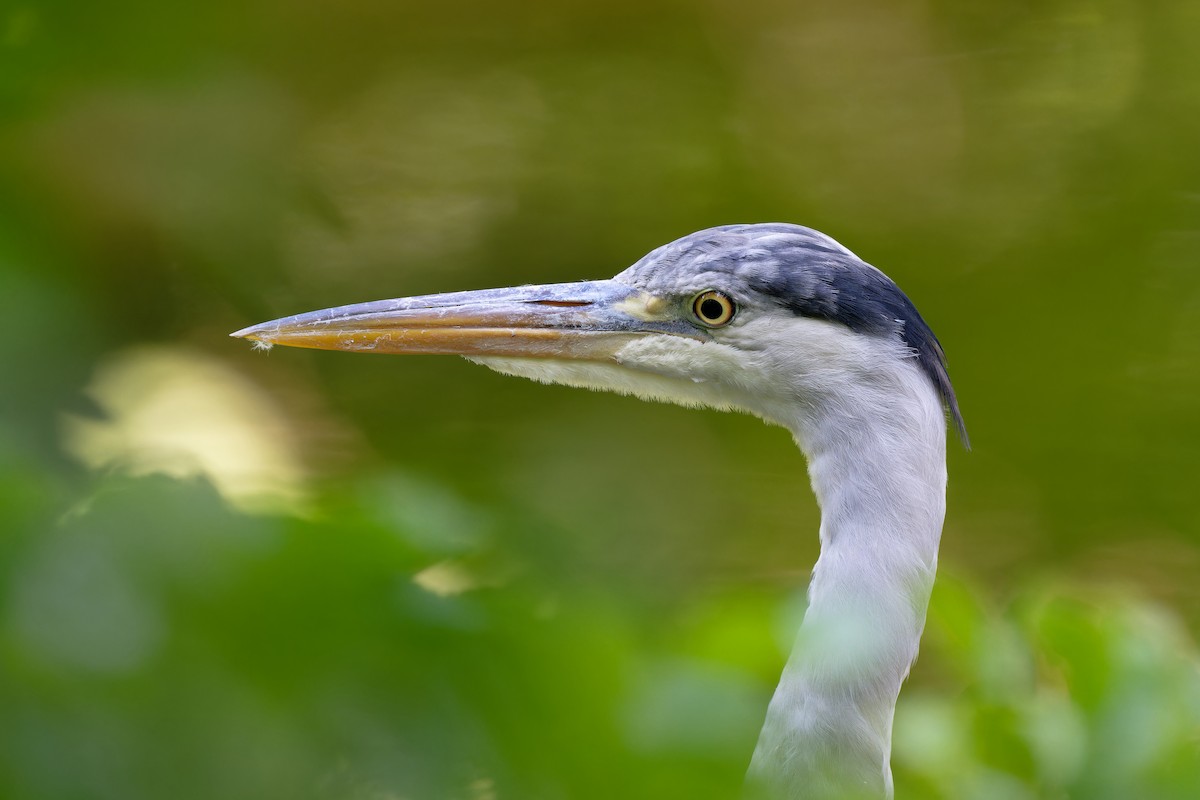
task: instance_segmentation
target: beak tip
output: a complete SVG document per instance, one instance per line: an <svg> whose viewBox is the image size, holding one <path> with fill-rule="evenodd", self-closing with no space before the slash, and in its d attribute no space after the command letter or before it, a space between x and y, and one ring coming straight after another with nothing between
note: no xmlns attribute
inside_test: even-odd
<svg viewBox="0 0 1200 800"><path fill-rule="evenodd" d="M231 338L249 339L253 341L260 341L266 339L262 324L247 327L229 334Z"/></svg>

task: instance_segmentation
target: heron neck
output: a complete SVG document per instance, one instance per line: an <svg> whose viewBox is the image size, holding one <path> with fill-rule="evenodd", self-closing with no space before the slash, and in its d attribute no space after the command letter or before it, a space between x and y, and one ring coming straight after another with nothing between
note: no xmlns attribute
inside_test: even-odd
<svg viewBox="0 0 1200 800"><path fill-rule="evenodd" d="M893 714L899 690L917 653L935 570L945 507L945 425L940 404L930 385L906 383L907 392L881 391L878 414L839 408L793 428L808 459L810 478L822 512L821 550L808 591L809 603L795 648L772 700L750 770L767 788L809 786L805 797L891 797L891 777L889 763Z"/></svg>

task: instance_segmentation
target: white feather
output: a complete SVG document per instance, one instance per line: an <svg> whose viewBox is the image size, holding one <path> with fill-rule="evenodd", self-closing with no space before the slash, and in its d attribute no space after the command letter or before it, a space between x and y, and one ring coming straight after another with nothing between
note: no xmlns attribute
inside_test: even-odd
<svg viewBox="0 0 1200 800"><path fill-rule="evenodd" d="M945 506L945 423L938 393L901 342L853 332L840 325L781 312L748 315L707 342L669 335L645 335L617 350L611 363L482 357L471 359L504 373L552 383L631 394L649 400L745 411L789 429L808 458L811 482L822 510L821 551L809 590L809 607L797 643L774 697L750 769L750 782L769 797L796 797L796 787L805 787L804 797L891 797L889 760L892 718L896 697L916 655L935 569Z"/></svg>

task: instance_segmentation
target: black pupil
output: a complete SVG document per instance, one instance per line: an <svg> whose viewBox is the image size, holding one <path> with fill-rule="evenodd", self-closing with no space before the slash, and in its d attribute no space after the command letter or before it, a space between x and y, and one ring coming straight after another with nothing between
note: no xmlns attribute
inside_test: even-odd
<svg viewBox="0 0 1200 800"><path fill-rule="evenodd" d="M708 320L714 320L719 319L724 315L725 311L724 305L717 300L712 298L708 298L701 301L700 308L701 316Z"/></svg>

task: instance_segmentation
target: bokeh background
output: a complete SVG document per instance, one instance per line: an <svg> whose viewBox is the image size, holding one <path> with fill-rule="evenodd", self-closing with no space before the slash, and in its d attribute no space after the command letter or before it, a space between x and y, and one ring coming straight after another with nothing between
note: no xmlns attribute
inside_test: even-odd
<svg viewBox="0 0 1200 800"><path fill-rule="evenodd" d="M1200 684L1195 637L1200 621L1200 6L1189 0L1042 0L1038 2L567 0L86 2L16 0L0 8L0 796L7 798L713 798L734 796L801 611L819 523L801 459L784 432L752 420L522 382L449 358L390 358L285 350L257 354L227 332L276 316L347 302L437 291L611 276L655 246L702 227L729 222L796 221L827 231L899 281L943 339L975 449L953 445L943 563L921 656L898 709L894 761L899 798L1191 798L1200 796Z"/></svg>

